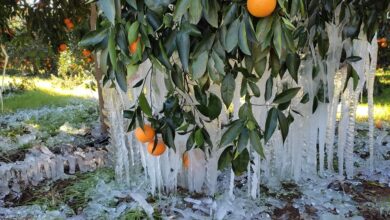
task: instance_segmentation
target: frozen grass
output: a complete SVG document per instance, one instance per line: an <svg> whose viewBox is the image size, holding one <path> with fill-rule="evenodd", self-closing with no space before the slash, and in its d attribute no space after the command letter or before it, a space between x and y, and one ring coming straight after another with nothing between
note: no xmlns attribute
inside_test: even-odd
<svg viewBox="0 0 390 220"><path fill-rule="evenodd" d="M20 201L18 205L38 205L49 210L53 210L58 209L63 205L67 205L74 210L73 211L77 213L77 211L84 208L87 204L90 198L89 196L91 192L95 187L99 180L103 180L104 182L108 182L114 180L114 171L109 168L100 168L93 172L85 173L81 174L81 173L76 174L74 178L65 180L61 180L53 183L47 186L42 186L38 188L33 190L29 190L30 194L28 198L24 198L24 200Z"/></svg>

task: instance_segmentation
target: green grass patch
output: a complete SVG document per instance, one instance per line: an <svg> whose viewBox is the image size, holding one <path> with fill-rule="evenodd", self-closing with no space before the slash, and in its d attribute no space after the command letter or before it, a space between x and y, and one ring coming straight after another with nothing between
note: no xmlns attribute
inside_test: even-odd
<svg viewBox="0 0 390 220"><path fill-rule="evenodd" d="M85 208L90 198L90 194L95 188L99 180L107 182L114 180L114 170L109 168L100 168L95 171L87 173L79 173L75 175L75 178L64 180L60 180L53 183L49 185L42 186L38 188L30 190L28 195L24 194L20 201L15 205L38 205L49 210L58 210L61 206L65 204L72 208L75 213Z"/></svg>
<svg viewBox="0 0 390 220"><path fill-rule="evenodd" d="M14 112L18 110L29 109L35 109L40 108L45 106L50 107L62 107L78 101L83 100L81 98L77 98L73 96L69 95L63 95L40 90L32 90L30 91L26 91L22 93L13 95L8 97L4 99L4 112L9 113Z"/></svg>

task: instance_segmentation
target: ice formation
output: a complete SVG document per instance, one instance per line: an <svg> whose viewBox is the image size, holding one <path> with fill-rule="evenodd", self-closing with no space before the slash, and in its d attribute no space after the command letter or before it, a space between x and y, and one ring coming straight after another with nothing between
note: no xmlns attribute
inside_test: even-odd
<svg viewBox="0 0 390 220"><path fill-rule="evenodd" d="M85 150L79 149L75 149L69 146L61 147L62 154L54 154L47 148L43 146L38 146L29 150L24 160L11 163L4 163L0 162L0 199L2 199L9 194L13 194L17 195L21 193L21 190L30 185L36 186L39 183L44 180L57 180L66 176L66 174L74 174L76 171L85 172L94 170L98 167L105 165L106 158L107 156L106 151L92 148Z"/></svg>
<svg viewBox="0 0 390 220"><path fill-rule="evenodd" d="M342 23L327 24L326 28L329 38L329 47L326 60L322 59L317 49L311 42L308 53L300 64L298 84L287 73L274 79L272 96L270 100L266 101L263 96L256 98L252 98L251 102L259 104L253 106L254 115L260 127L264 129L267 113L273 98L286 84L292 87L301 87L301 90L291 103L291 108L300 113L291 113L295 120L290 126L289 133L284 143L279 130L276 131L268 143L264 143L265 159L260 158L250 145L247 146L252 161L247 167L248 191L248 196L255 198L260 195L259 182L264 183L271 187L277 187L282 180L292 180L297 182L316 175L321 176L334 172L334 156L337 155L339 177L354 178L354 158L353 153L355 133L355 115L359 97L365 85L368 91L369 115L370 128L369 133L370 166L373 170L374 141L373 134L373 84L377 53L376 37L370 42L366 41L366 36L361 34L358 39L351 40L342 38ZM144 77L146 82L142 88L148 100L152 105L153 114L158 114L162 108L164 98L167 93L164 82L166 75L156 69L149 71L152 66L150 62L145 62L140 67L137 74L130 80L128 93L122 93L116 84L117 89L105 88L106 107L111 136L111 144L115 157L117 180L127 184L131 183L131 175L137 175L143 172L148 183L152 194L160 193L164 191L175 191L178 185L193 191L203 191L211 195L216 192L217 180L220 173L217 168L219 156L224 149L216 147L224 131L221 125L228 122L227 113L222 113L217 120L205 124L205 128L209 132L214 146L206 146L204 153L198 153L194 150L189 151L190 165L188 169L182 167L182 157L186 149L185 145L187 137L177 134L175 139L176 151L169 149L162 156L156 157L149 155L144 146L133 139L133 133L126 133L128 122L123 117L121 112L136 102L141 89L131 87ZM240 89L236 88L233 101L233 119L238 118L238 110L241 104ZM266 82L271 72L267 69L257 84L263 95ZM347 65L351 65L359 79L355 86L352 78L347 78ZM234 172L230 174L230 186L227 190L230 197L234 197ZM359 56L360 60L340 62L343 49L348 57ZM306 92L309 96L309 102L304 105L300 101ZM242 77L239 73L235 80L238 88L241 83ZM221 88L217 85L210 85L210 92L217 91ZM318 74L315 80L311 80L313 69L318 69ZM323 92L323 100L317 100L317 92ZM319 102L316 111L312 112L314 102ZM195 99L188 97L185 101L190 104L197 104L190 101Z"/></svg>

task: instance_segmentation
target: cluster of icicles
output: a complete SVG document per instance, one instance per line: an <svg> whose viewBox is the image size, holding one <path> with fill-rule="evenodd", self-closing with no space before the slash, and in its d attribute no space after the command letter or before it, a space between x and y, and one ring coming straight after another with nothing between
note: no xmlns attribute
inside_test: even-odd
<svg viewBox="0 0 390 220"><path fill-rule="evenodd" d="M61 150L63 154L55 154L46 147L42 146L38 146L29 150L24 160L11 163L0 163L0 199L1 199L10 194L18 196L24 188L31 185L35 186L43 180L57 180L62 178L68 174L73 174L77 171L83 172L92 171L99 167L105 165L107 154L107 152L103 150L98 150L91 148L87 151L64 146Z"/></svg>
<svg viewBox="0 0 390 220"><path fill-rule="evenodd" d="M299 181L315 175L323 176L325 172L335 172L333 166L334 149L337 149L338 169L340 176L346 175L347 178L354 178L354 159L353 152L355 132L355 115L359 96L366 85L368 90L369 118L369 130L370 168L373 169L373 87L376 66L377 48L376 37L369 43L363 35L354 40L342 40L341 24L327 24L326 29L329 36L329 48L326 61L322 59L313 44L308 45L310 52L300 64L298 84L286 73L283 78L274 79L273 96L282 90L284 84L294 87L298 86L302 88L300 92L291 102L291 106L302 114L294 114L295 119L290 127L288 136L284 144L280 132L276 131L270 141L264 145L266 159L263 159L254 151L249 143L247 148L250 153L252 162L248 164L247 170L248 196L255 198L260 195L259 182L272 185L282 180L290 180ZM218 159L224 149L217 146L224 131L220 126L229 122L225 108L218 119L204 125L210 135L213 147L207 146L204 152L198 149L189 150L189 168L185 169L182 164L182 156L186 149L185 144L188 136L182 136L177 134L175 139L176 151L169 149L161 156L155 157L147 153L146 147L134 139L133 134L126 131L129 121L123 118L123 110L127 109L137 101L137 97L141 92L139 88L132 89L127 93L123 93L116 84L116 89L107 85L104 89L106 113L110 127L111 145L115 159L117 180L128 185L132 180L131 175L143 172L150 185L151 194L163 191L175 191L178 185L193 191L200 191L212 195L216 192L217 178L221 172L217 169ZM164 81L165 74L160 72L153 74L146 74L150 66L150 62L146 62L141 65L136 76L129 81L129 88L147 75L145 87L149 103L153 105L153 113L158 114L162 108L166 93ZM345 65L339 63L343 47L346 52L347 57L359 55L362 59L351 64L360 78L357 88L354 91L352 77L349 81L345 91L343 91L347 74ZM266 102L263 97L257 98L253 97L251 102L263 105L253 107L253 113L260 126L264 129L268 109L272 99ZM320 80L326 83L328 88L325 92L329 98L329 103L318 102L318 107L313 115L312 110L314 98L320 86ZM238 110L241 104L239 93L242 77L239 73L236 79L236 88L233 101L234 112L233 119L238 119ZM266 81L270 74L268 69L257 84L263 95ZM231 174L229 194L233 195L234 181L234 174L232 170ZM305 104L299 103L304 93L309 93L310 101ZM215 94L219 94L220 89L219 85L212 84L209 90ZM315 64L319 69L319 75L312 81L312 71ZM339 124L336 132L336 116L339 112Z"/></svg>

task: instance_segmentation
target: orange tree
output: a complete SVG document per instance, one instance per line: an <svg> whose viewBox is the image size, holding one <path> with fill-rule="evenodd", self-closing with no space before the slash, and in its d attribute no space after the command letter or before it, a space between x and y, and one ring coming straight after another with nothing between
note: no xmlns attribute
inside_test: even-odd
<svg viewBox="0 0 390 220"><path fill-rule="evenodd" d="M0 31L3 43L7 40L9 48L11 63L17 66L25 66L26 62L32 64L34 72L38 72L38 69L44 69L44 67L55 67L55 63L52 59L59 51L60 45L65 44L69 45L72 41L77 42L83 34L89 30L87 18L89 14L89 6L82 1L54 0L42 0L32 3L30 1L22 0L18 1L14 0L2 0L0 8Z"/></svg>
<svg viewBox="0 0 390 220"><path fill-rule="evenodd" d="M79 45L93 47L97 50L108 49L103 65L105 82L112 80L117 82L122 90L127 91L126 78L135 73L139 65L148 59L154 66L164 70L167 75L166 86L169 90L160 116L152 115L150 106L142 91L134 107L125 112L131 122L129 130L143 126L143 118L147 119L161 136L168 147L175 148L174 141L176 132L189 133L187 149L194 147L202 148L206 145L211 145L210 136L204 128L204 122L216 120L221 113L224 104L227 108L231 105L236 85L236 78L239 73L243 76L240 94L245 102L240 108L239 118L229 123L220 141L219 146L233 145L222 156L227 165L232 161L232 155L244 155L236 157L247 164L249 160L245 146L249 141L259 154L263 156L262 141L267 142L278 126L284 140L287 135L290 123L294 120L289 107L291 99L297 94L300 88L286 88L277 94L272 103L263 130L257 123L252 112L251 98L262 96L269 101L272 95L272 84L276 77L288 74L296 81L301 60L309 53L309 41L319 52L322 59L326 59L329 41L325 27L326 23L337 19L344 20L343 38L357 38L361 30L365 32L369 41L373 39L378 27L378 19L383 16L385 9L389 7L389 3L385 1L367 0L278 0L272 13L258 11L254 8L253 14L266 17L255 17L247 11L253 7L265 7L273 9L274 0L190 0L98 0L103 15L97 29L87 34ZM197 103L193 111L184 111L181 101L183 92L189 93L193 90ZM266 84L265 93L261 94L256 83L262 76L268 63L271 73ZM219 84L221 89L217 95L209 90L211 84ZM313 106L313 112L316 108L321 94L316 94ZM360 58L356 57L347 59L344 55L341 59L352 62ZM206 119L195 120L195 114L202 114ZM341 9L339 18L334 16L337 6ZM302 101L307 103L308 95L304 95ZM141 86L146 80L142 80L135 86ZM184 121L190 126L181 127ZM180 59L172 59L177 54ZM354 77L352 73L347 77Z"/></svg>

